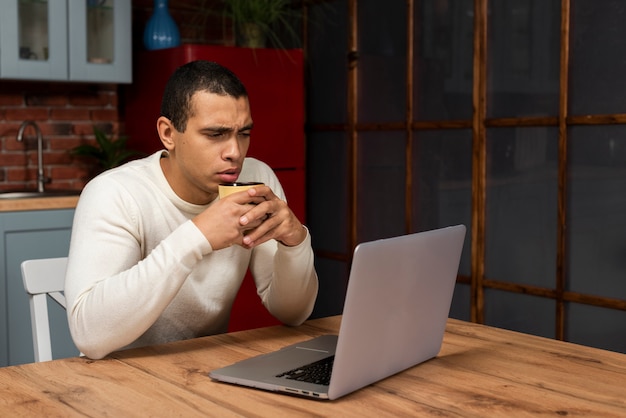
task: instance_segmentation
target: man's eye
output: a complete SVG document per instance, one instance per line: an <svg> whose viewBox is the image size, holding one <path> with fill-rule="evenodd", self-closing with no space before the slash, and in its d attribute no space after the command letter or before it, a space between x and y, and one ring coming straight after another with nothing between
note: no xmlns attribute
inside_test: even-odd
<svg viewBox="0 0 626 418"><path fill-rule="evenodd" d="M244 132L239 132L239 136L244 137L250 137L251 133L250 131L242 131Z"/></svg>

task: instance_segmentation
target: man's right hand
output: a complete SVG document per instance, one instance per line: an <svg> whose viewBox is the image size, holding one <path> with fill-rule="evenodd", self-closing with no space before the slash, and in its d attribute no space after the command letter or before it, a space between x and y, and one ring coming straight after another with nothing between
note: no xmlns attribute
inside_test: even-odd
<svg viewBox="0 0 626 418"><path fill-rule="evenodd" d="M257 219L252 221L245 225L241 225L240 220L243 215L247 213L254 207L249 204L255 205L264 201L264 197L257 197L251 196L246 189L245 191L234 193L222 199L219 199L192 220L204 235L211 245L213 250L217 250L229 247L235 244L242 245L245 231L253 229L259 226L266 219Z"/></svg>

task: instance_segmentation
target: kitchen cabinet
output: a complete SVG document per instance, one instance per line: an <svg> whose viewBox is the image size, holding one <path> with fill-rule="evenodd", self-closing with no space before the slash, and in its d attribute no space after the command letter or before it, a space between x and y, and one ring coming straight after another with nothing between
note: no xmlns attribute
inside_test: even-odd
<svg viewBox="0 0 626 418"><path fill-rule="evenodd" d="M60 209L58 210L42 210L7 212L0 212L0 305L4 308L0 309L0 367L25 363L34 362L33 346L28 297L23 286L20 267L22 261L27 259L68 256L69 246L74 209ZM53 358L61 358L79 355L79 350L73 345L67 322L66 311L50 299L48 305L51 334Z"/></svg>
<svg viewBox="0 0 626 418"><path fill-rule="evenodd" d="M0 79L8 79L118 83L130 83L132 79L131 13L131 1L97 0L58 0L53 2L45 0L5 0L0 18Z"/></svg>
<svg viewBox="0 0 626 418"><path fill-rule="evenodd" d="M248 92L254 125L248 155L260 159L272 167L281 182L291 209L302 222L306 221L305 181L304 86L303 53L301 49L291 49L285 50L260 48L256 49L206 45L184 44L178 47L151 51L140 51L135 58L133 84L126 89L125 113L126 131L129 147L149 154L163 148L156 130L156 121L160 115L160 105L165 84L176 68L191 61L201 59L218 62L233 71L244 83ZM278 323L262 306L249 274L243 283L235 303L231 317L230 331L276 324Z"/></svg>

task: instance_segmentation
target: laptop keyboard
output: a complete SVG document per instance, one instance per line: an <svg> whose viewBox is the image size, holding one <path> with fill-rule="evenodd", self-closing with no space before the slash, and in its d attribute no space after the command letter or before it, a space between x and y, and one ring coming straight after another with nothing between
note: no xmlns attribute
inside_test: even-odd
<svg viewBox="0 0 626 418"><path fill-rule="evenodd" d="M334 361L334 355L320 360L291 370L280 374L276 376L294 380L323 385L328 386L330 381L330 378Z"/></svg>

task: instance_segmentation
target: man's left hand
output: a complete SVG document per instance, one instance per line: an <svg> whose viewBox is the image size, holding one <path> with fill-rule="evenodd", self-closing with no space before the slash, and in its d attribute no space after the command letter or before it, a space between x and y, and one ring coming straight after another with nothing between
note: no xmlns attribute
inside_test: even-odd
<svg viewBox="0 0 626 418"><path fill-rule="evenodd" d="M258 220L262 223L254 228L247 231L243 239L243 246L247 248L252 248L272 239L276 240L287 246L296 246L303 242L307 234L306 230L288 206L286 202L278 198L268 186L251 188L247 191L251 197L261 197L265 200L253 206L252 205L250 210L239 219L242 226L255 224Z"/></svg>

